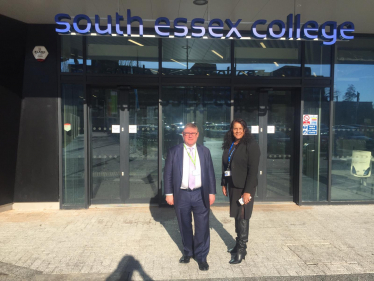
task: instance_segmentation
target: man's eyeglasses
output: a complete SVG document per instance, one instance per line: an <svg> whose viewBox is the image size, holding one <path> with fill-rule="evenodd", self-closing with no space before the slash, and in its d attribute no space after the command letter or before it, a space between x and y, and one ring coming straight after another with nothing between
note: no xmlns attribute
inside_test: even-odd
<svg viewBox="0 0 374 281"><path fill-rule="evenodd" d="M183 133L183 136L191 136L189 135L194 136L198 135L196 134L198 133L191 133L185 132L187 133Z"/></svg>

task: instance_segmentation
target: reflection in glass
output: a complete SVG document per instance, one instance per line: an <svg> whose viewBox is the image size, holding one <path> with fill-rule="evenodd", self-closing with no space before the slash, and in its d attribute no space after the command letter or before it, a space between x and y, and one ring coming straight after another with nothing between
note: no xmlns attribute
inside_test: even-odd
<svg viewBox="0 0 374 281"><path fill-rule="evenodd" d="M230 124L230 88L222 87L163 87L162 92L163 104L162 108L163 128L163 166L169 148L183 142L182 132L186 123L193 122L198 126L199 136L197 143L204 145L210 150L212 157L216 179L217 189L216 202L221 202L228 201L226 197L222 194L220 185L222 169L221 165L222 153L222 146L224 134L228 131Z"/></svg>
<svg viewBox="0 0 374 281"><path fill-rule="evenodd" d="M331 61L331 46L327 46L320 43L322 42L305 41L305 77L330 77Z"/></svg>
<svg viewBox="0 0 374 281"><path fill-rule="evenodd" d="M374 98L373 94L374 84L374 55L372 48L374 42L374 38L354 38L356 39L348 42L336 42L336 53L334 99L334 109L332 165L332 180L331 199L337 201L370 200L374 200L374 185L373 176L371 172L374 152L374 111L373 106Z"/></svg>
<svg viewBox="0 0 374 281"><path fill-rule="evenodd" d="M317 115L317 135L306 135L307 133L303 133L302 172L302 201L327 201L328 165L329 130L329 114L330 88L304 88L304 115ZM304 129L307 130L309 121L305 121Z"/></svg>
<svg viewBox="0 0 374 281"><path fill-rule="evenodd" d="M158 39L154 38L143 38L133 37L129 38L123 37L109 37L105 36L99 37L91 36L87 38L87 72L95 74L127 74L150 75L154 75L158 74Z"/></svg>
<svg viewBox="0 0 374 281"><path fill-rule="evenodd" d="M83 73L83 53L82 36L61 36L61 72L79 73Z"/></svg>
<svg viewBox="0 0 374 281"><path fill-rule="evenodd" d="M241 118L246 121L248 127L252 134L255 138L258 143L258 141L259 111L258 112L259 106L259 97L258 93L254 90L238 90L234 92L234 118ZM253 132L251 131L253 127Z"/></svg>
<svg viewBox="0 0 374 281"><path fill-rule="evenodd" d="M205 76L224 75L229 75L231 72L231 61L230 50L231 42L228 40L215 40L193 39L174 39L163 39L162 43L163 45L163 54L162 71L164 75L201 75Z"/></svg>
<svg viewBox="0 0 374 281"><path fill-rule="evenodd" d="M131 89L129 93L129 122L130 126L136 125L136 133L129 133L130 145L130 157L129 161L130 171L130 186L125 190L126 202L148 202L158 202L158 113L158 89Z"/></svg>
<svg viewBox="0 0 374 281"><path fill-rule="evenodd" d="M268 104L267 143L267 155L266 159L267 173L267 187L266 198L287 198L291 199L293 194L294 140L295 105L294 103L296 99L291 91L268 91ZM274 126L274 133L269 127Z"/></svg>
<svg viewBox="0 0 374 281"><path fill-rule="evenodd" d="M288 77L297 77L301 76L301 56L300 47L301 45L299 41L281 40L235 40L235 49L234 47L235 55L235 70L236 76L241 76L245 77L254 76L265 76Z"/></svg>
<svg viewBox="0 0 374 281"><path fill-rule="evenodd" d="M91 103L90 117L91 121L91 192L92 203L118 203L122 202L120 198L120 134L112 132L112 125L120 125L119 98L118 91L113 89L97 88L93 88L90 93Z"/></svg>
<svg viewBox="0 0 374 281"><path fill-rule="evenodd" d="M61 107L62 123L62 202L63 206L85 207L85 183L84 174L85 170L84 165L85 158L84 153L84 126L83 103L84 87L80 85L62 84L61 99L62 109Z"/></svg>

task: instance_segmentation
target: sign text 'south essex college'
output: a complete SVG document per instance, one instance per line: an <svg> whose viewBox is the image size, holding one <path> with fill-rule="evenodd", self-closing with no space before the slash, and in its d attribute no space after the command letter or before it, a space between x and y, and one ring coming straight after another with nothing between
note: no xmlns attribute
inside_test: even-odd
<svg viewBox="0 0 374 281"><path fill-rule="evenodd" d="M276 39L284 38L289 39L297 39L301 38L309 40L317 39L321 39L324 45L331 45L335 43L337 39L346 40L355 39L352 33L355 29L353 22L348 21L344 22L339 25L334 21L327 21L320 25L315 21L311 20L301 25L301 19L300 14L294 15L289 13L286 24L283 20L274 20L269 23L265 34L257 30L258 26L267 24L267 21L263 19L257 20L251 25L251 36L257 39L271 38ZM190 24L190 30L187 25L187 18L176 18L173 23L174 29L171 35L171 21L165 17L160 17L155 20L154 27L156 34L163 37L168 37L172 35L180 38L186 37L190 31L191 37L198 38L202 37L207 33L206 29L203 25L206 21L202 18L194 18ZM208 33L211 38L228 38L232 37L241 38L242 36L238 28L241 18L234 22L229 19L224 20L229 29L224 36L224 22L220 19L211 19L208 25ZM74 17L73 22L73 29L80 34L87 34L91 33L92 21L87 15L79 14ZM59 26L55 31L59 33L66 34L71 31L71 27L70 23L62 20L71 20L70 15L60 13L55 16L55 21ZM109 14L107 17L107 26L104 30L100 28L100 17L96 14L94 26L96 34L104 35L108 35L112 34L112 18ZM127 9L127 36L131 36L131 24L138 21L139 27L139 35L143 37L143 21L141 17L137 16L131 16L131 10ZM119 23L125 19L122 15L116 13L115 26L115 32L118 36L124 35ZM84 27L78 25L82 19L86 21ZM274 26L278 26L279 32L273 29ZM329 26L329 31L325 30Z"/></svg>

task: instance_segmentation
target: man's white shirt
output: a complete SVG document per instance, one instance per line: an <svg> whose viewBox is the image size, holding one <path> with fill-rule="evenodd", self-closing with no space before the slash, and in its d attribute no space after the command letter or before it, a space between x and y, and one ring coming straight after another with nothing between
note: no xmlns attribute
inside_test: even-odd
<svg viewBox="0 0 374 281"><path fill-rule="evenodd" d="M184 146L183 151L184 149L183 158L183 167L182 180L182 184L181 189L185 189L189 188L188 184L189 180L189 176L192 171L190 171L190 157L187 152L189 152L190 148L190 147L184 144ZM195 159L195 154L196 156L196 165L195 169L197 170L197 174L195 177L195 187L193 188L197 188L201 187L201 169L199 157L196 144L192 145L194 156L191 155L192 159Z"/></svg>

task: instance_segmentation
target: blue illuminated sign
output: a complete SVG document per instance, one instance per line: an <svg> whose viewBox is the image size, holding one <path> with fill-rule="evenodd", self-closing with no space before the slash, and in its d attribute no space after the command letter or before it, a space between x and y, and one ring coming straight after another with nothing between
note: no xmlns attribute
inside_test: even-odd
<svg viewBox="0 0 374 281"><path fill-rule="evenodd" d="M174 20L174 28L178 30L179 29L183 30L183 32L174 32L174 36L179 37L185 37L188 33L188 28L186 26L180 25L179 24L179 23L183 23L186 24L187 22L187 18L178 18Z"/></svg>
<svg viewBox="0 0 374 281"><path fill-rule="evenodd" d="M267 27L266 33L258 31L258 26L268 24L266 19L255 20L251 27L251 34L254 38L259 39L269 38L276 39L284 38L289 39L307 39L305 40L321 39L324 45L331 45L335 43L337 39L348 40L354 39L354 35L351 33L355 31L354 23L347 21L339 25L334 21L327 21L320 25L315 21L311 20L306 22L301 26L301 15L288 14L286 23L281 20L274 20L269 23ZM202 18L193 18L188 28L187 23L187 18L176 18L172 23L175 30L171 30L171 21L165 17L160 17L155 20L154 28L157 35L163 37L168 37L172 35L176 37L186 37L190 31L191 37L198 38L203 37L207 32L210 37L215 38L242 38L238 27L242 19L238 19L234 24L230 19L223 20L215 18L209 21L208 26L208 33L204 26L205 20ZM88 16L83 14L79 14L73 18L73 27L74 31L80 34L90 34L93 24ZM70 23L65 20L71 20L70 15L61 13L55 16L55 21L58 26L55 32L66 34L72 31ZM141 17L137 16L131 16L131 10L127 9L127 35L132 36L131 27L133 22L138 22L139 26L139 35L143 37L143 21ZM112 19L110 15L107 16L107 27L104 29L100 29L100 17L95 15L94 31L98 34L103 35L112 34ZM123 16L116 13L115 28L115 34L123 36L124 32L121 29L120 22L124 20ZM224 22L229 29L228 32L224 31ZM274 30L274 26L278 26L277 31Z"/></svg>

